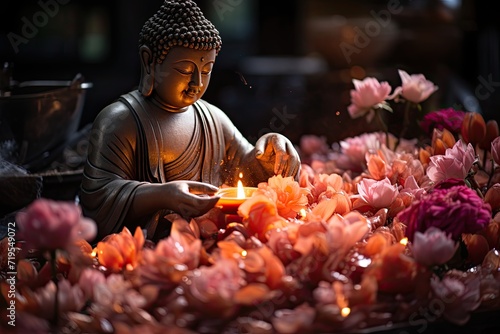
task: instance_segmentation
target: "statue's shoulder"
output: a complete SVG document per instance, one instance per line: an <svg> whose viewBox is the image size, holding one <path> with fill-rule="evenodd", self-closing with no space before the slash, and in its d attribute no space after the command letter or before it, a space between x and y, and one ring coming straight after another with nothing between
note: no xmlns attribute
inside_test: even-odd
<svg viewBox="0 0 500 334"><path fill-rule="evenodd" d="M124 103L123 97L127 95L122 95L122 96L110 104L104 107L98 114L94 121L94 127L103 128L107 128L112 127L113 129L124 128L132 128L136 127L136 119L134 116L134 112L130 104Z"/></svg>

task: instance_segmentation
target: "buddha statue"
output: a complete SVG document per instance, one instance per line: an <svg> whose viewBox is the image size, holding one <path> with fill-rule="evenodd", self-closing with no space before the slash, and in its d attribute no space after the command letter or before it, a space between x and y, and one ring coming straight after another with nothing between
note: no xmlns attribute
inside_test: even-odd
<svg viewBox="0 0 500 334"><path fill-rule="evenodd" d="M139 55L141 70L141 78L137 89L123 95L100 111L93 122L89 143L88 154L80 190L80 203L84 215L95 220L98 226L97 241L126 227L133 232L139 226L146 231L146 237L154 241L169 235L171 223L164 217L169 213L175 212L187 218L203 215L215 206L219 198L216 193L220 187L235 186L241 173L244 186L254 186L274 175L298 177L301 161L291 141L279 133L268 133L259 138L253 145L246 140L224 112L202 98L209 84L213 67L222 44L218 30L205 16L193 0L166 0L152 17L146 21L139 36Z"/></svg>

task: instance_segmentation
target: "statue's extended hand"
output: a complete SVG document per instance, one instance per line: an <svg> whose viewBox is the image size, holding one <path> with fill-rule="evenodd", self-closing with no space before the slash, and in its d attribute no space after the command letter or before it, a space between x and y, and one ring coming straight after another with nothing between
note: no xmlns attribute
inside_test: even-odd
<svg viewBox="0 0 500 334"><path fill-rule="evenodd" d="M297 178L301 162L298 154L290 140L278 133L268 133L259 138L256 143L255 146L256 157L266 170L273 171L275 175L290 176Z"/></svg>
<svg viewBox="0 0 500 334"><path fill-rule="evenodd" d="M220 197L214 195L218 190L218 188L210 184L196 181L184 181L179 180L165 183L163 185L167 198L167 207L180 214L185 218L199 217L214 207Z"/></svg>

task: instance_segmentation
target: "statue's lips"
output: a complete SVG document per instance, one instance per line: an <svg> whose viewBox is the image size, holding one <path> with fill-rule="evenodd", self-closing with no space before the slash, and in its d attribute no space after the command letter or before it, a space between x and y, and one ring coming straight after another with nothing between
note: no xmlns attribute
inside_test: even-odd
<svg viewBox="0 0 500 334"><path fill-rule="evenodd" d="M187 90L183 93L185 93L185 95L191 98L195 98L199 92L200 91L189 90Z"/></svg>

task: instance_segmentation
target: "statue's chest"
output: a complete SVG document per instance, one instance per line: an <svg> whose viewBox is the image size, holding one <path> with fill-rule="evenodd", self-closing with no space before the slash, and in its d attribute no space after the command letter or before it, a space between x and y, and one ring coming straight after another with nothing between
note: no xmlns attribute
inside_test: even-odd
<svg viewBox="0 0 500 334"><path fill-rule="evenodd" d="M176 160L188 150L199 149L199 145L195 144L193 140L198 137L201 130L197 127L197 123L193 112L185 112L187 113L168 115L160 125L163 144L162 156L165 163L169 163Z"/></svg>

